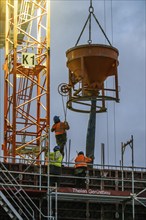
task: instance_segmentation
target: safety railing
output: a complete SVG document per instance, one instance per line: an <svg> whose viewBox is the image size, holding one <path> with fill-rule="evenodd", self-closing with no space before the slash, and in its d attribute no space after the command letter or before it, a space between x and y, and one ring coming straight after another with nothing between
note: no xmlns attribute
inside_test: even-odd
<svg viewBox="0 0 146 220"><path fill-rule="evenodd" d="M135 191L138 191L146 186L146 175L145 168L141 167L134 169L134 178L132 181L132 169L129 167L123 167L123 177L122 175L122 171L120 167L110 166L104 166L103 170L103 167L99 165L94 165L93 168L89 168L86 177L79 177L75 176L74 171L74 165L73 163L68 167L64 162L64 166L62 168L62 174L55 177L60 179L60 186L69 187L76 187L76 179L84 179L88 183L87 187L103 189L109 190L113 189L114 190L122 190L122 184L124 184L124 190L132 191L131 190L133 180L134 182ZM5 165L15 180L17 180L17 183L13 182L6 185L13 186L19 184L23 188L27 189L32 190L44 191L44 194L48 189L48 178L47 167L42 160L42 165L27 165L19 163L17 164L5 164ZM49 175L50 179L54 175ZM4 170L3 173L8 172Z"/></svg>
<svg viewBox="0 0 146 220"><path fill-rule="evenodd" d="M66 164L64 161L62 168L62 174L55 177L60 179L60 185L56 187L50 185L50 179L54 177L54 175L50 175L48 171L48 165L45 165L45 161L39 161L39 166L35 163L28 164L19 163L19 160L18 163L1 163L0 175L4 180L0 183L4 193L6 189L10 193L10 189L16 193L15 186L17 189L16 195L19 195L20 192L31 192L31 198L38 198L39 202L41 195L46 202L49 197L49 203L48 210L50 210L48 216L41 211L42 205L38 208L32 200L29 204L36 214L37 211L43 218L47 218L50 220L57 220L57 204L56 202L55 207L51 208L51 199L56 197L57 202L57 195L59 196L58 192L62 187L67 190L68 187L77 189L77 179L84 181L84 189L89 189L101 192L112 191L117 191L117 195L120 195L119 191L128 191L131 199L131 201L136 201L135 194L140 195L137 199L138 200L145 205L145 198L143 198L141 192L145 192L146 188L146 167L130 167L123 166L121 170L121 166L112 166L95 164L89 164L86 175L85 177L77 177L74 172L75 170L74 163ZM6 176L8 172L12 181L8 181ZM134 195L132 191L134 185ZM12 199L16 197L12 195ZM86 194L83 198L86 199ZM52 215L52 209L54 213ZM55 192L52 190L56 190Z"/></svg>
<svg viewBox="0 0 146 220"><path fill-rule="evenodd" d="M5 165L1 162L0 163L0 185L1 189L4 193L6 197L8 197L10 201L19 212L24 219L36 219L35 216L35 212L38 211L41 216L50 220L54 220L55 218L52 216L50 216L44 215L26 192L24 189L30 189L34 188L34 183L33 183L29 185L21 185L17 177L21 175L19 171L11 171L7 169ZM35 172L34 174L33 172L33 176L36 176ZM30 176L30 173L28 173L26 174Z"/></svg>

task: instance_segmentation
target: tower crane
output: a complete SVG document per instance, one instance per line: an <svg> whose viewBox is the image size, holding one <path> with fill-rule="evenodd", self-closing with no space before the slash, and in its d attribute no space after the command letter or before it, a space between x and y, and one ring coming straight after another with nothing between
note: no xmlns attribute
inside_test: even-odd
<svg viewBox="0 0 146 220"><path fill-rule="evenodd" d="M18 157L24 160L26 159L39 159L48 146L50 117L50 97L49 99L50 91L50 1L46 0L21 0L17 1L7 0L3 0L1 5L3 16L2 35L6 34L3 42L1 37L1 45L5 45L4 79L4 141L2 145L5 161L10 161L15 162Z"/></svg>

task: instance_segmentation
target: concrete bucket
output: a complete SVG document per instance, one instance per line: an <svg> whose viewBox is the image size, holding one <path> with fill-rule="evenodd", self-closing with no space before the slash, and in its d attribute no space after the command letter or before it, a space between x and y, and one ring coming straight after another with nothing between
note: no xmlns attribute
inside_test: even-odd
<svg viewBox="0 0 146 220"><path fill-rule="evenodd" d="M68 50L67 50L66 54L67 58L67 66L72 75L74 80L71 79L71 83L75 84L81 80L82 80L83 86L89 87L91 90L91 88L102 89L103 83L107 78L109 76L116 75L117 71L118 61L118 57L119 53L117 49L113 47L105 45L97 44L90 44L86 45L82 45L74 47Z"/></svg>

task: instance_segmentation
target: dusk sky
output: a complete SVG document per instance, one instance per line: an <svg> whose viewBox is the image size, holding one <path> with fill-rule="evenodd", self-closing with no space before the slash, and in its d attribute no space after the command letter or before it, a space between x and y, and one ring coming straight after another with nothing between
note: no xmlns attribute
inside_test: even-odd
<svg viewBox="0 0 146 220"><path fill-rule="evenodd" d="M132 134L134 139L134 166L146 166L146 0L92 0L95 15L105 32L113 46L119 50L119 64L118 68L119 84L119 89L120 103L106 102L107 112L97 114L96 119L96 131L95 154L95 163L101 164L101 143L105 143L105 164L118 165L121 159L121 142L125 143L130 140ZM53 123L53 115L59 115L61 120L65 119L63 108L62 97L58 92L58 86L62 83L68 83L68 70L66 66L66 51L71 48L74 47L89 14L89 10L90 0L51 0L51 98L51 126ZM71 151L70 158L72 163L77 151L85 151L86 143L86 137L89 115L85 113L79 113L67 109L67 120L70 125L70 129L68 133L67 149L70 138L71 142ZM92 37L93 43L109 45L96 22L93 19L92 30ZM0 99L1 105L0 107L1 141L2 144L3 128L3 77L0 77ZM131 150L128 146L124 154L124 165L131 166ZM78 45L87 44L88 40L88 26L87 26ZM4 60L2 48L0 51L0 69L1 75L3 75L2 67ZM54 133L51 133L51 150L56 145L55 140ZM112 83L109 78L106 83ZM63 100L65 105L66 99Z"/></svg>
<svg viewBox="0 0 146 220"><path fill-rule="evenodd" d="M105 163L110 164L119 165L121 158L121 142L125 143L131 139L131 135L133 135L134 141L134 160L135 166L146 166L146 139L145 135L146 131L146 92L145 88L146 84L146 4L145 0L127 0L105 1L93 0L94 13L113 46L119 50L119 65L118 69L119 81L119 89L120 103L113 103L111 102L106 105L108 109L107 113L97 114L96 125L95 161L97 163L101 163L101 153L100 151L101 143L105 143ZM61 120L64 120L64 113L63 109L62 98L58 92L58 85L61 83L68 83L68 70L66 66L66 51L74 46L79 36L89 14L88 8L89 10L90 1L86 0L79 1L64 0L56 1L51 1L51 122L53 123L52 117L55 115L59 115ZM86 137L89 115L84 113L78 113L67 110L67 120L70 125L70 129L68 132L68 140L71 139L71 160L76 156L76 151L85 150L86 142ZM92 37L93 43L108 44L104 36L96 22L93 19L92 30ZM131 151L130 147L127 147L124 154L124 165L131 165ZM87 44L88 38L88 26L87 26L78 45ZM55 143L54 134L51 134L51 147L53 147Z"/></svg>

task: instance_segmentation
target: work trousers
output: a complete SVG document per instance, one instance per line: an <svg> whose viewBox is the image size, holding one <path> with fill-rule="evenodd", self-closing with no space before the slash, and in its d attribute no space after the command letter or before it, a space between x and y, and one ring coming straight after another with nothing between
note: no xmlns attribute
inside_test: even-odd
<svg viewBox="0 0 146 220"><path fill-rule="evenodd" d="M67 141L67 138L66 133L62 133L64 134L56 135L56 142L59 147L60 145L60 151L64 158L64 147Z"/></svg>
<svg viewBox="0 0 146 220"><path fill-rule="evenodd" d="M62 168L51 164L50 167L50 176L51 174L50 179L50 186L55 186L56 182L57 183L57 187L61 186L60 185L60 176L62 172Z"/></svg>
<svg viewBox="0 0 146 220"><path fill-rule="evenodd" d="M87 167L79 167L75 168L75 176L80 177L85 177L86 175L86 173ZM86 188L86 185L85 178L76 178L76 187L79 188Z"/></svg>

